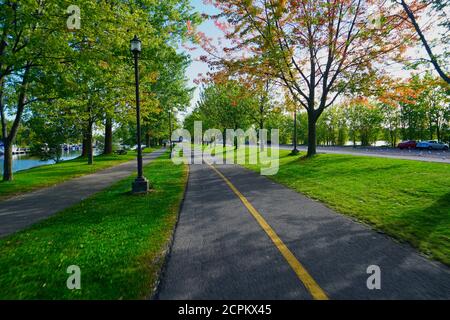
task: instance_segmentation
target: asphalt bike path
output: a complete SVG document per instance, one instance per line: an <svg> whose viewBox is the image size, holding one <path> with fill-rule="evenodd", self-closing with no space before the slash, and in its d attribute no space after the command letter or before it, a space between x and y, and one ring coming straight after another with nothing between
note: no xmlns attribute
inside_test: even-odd
<svg viewBox="0 0 450 320"><path fill-rule="evenodd" d="M206 164L190 165L190 174L185 199L181 211L170 256L164 272L158 295L158 299L450 299L450 272L448 267L428 259L406 244L402 244L328 208L324 205L256 173L235 165L220 165L212 167ZM374 268L380 268L380 289L369 289L367 285L368 279L373 273Z"/></svg>
<svg viewBox="0 0 450 320"><path fill-rule="evenodd" d="M53 186L20 195L0 202L0 238L23 229L60 211L76 204L98 192L110 187L118 181L128 177L136 171L136 159L125 163L102 170L95 173L66 181ZM143 164L145 165L149 163L154 159L162 155L166 150L160 149L149 154L143 155Z"/></svg>

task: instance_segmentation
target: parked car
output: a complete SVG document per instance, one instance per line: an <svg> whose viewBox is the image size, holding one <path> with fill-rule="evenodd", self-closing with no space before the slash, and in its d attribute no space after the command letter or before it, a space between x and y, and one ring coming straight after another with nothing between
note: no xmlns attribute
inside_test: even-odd
<svg viewBox="0 0 450 320"><path fill-rule="evenodd" d="M407 141L403 141L398 144L398 148L401 149L412 149L416 148L416 146L417 142L414 140L409 140Z"/></svg>
<svg viewBox="0 0 450 320"><path fill-rule="evenodd" d="M416 144L416 148L420 149L437 150L448 150L449 148L449 146L448 145L441 142L439 142L435 140L431 140L427 141L420 141L420 142Z"/></svg>

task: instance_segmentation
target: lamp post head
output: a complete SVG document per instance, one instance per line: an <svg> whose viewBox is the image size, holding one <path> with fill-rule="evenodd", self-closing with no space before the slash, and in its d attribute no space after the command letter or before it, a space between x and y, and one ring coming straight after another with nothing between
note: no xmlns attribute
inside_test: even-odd
<svg viewBox="0 0 450 320"><path fill-rule="evenodd" d="M141 42L136 35L135 35L133 39L131 41L131 47L130 45L131 51L135 54L137 54L141 52Z"/></svg>

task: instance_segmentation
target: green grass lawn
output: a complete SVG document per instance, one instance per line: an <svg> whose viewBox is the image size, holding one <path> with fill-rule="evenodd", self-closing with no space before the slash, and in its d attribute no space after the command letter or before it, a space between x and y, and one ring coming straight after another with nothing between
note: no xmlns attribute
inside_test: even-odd
<svg viewBox="0 0 450 320"><path fill-rule="evenodd" d="M27 192L44 187L50 186L70 179L92 173L136 158L136 152L130 151L125 155L101 155L94 157L94 165L87 165L87 158L78 158L62 162L52 165L46 165L25 170L14 173L14 180L9 182L1 181L1 174L0 177L0 201L15 195ZM144 152L151 152L156 149L146 148Z"/></svg>
<svg viewBox="0 0 450 320"><path fill-rule="evenodd" d="M290 151L280 150L280 166L278 174L268 177L306 195L311 198L319 200L341 213L354 217L400 240L408 242L424 253L450 266L450 165L446 164L359 156L322 154L310 159L301 159L302 155L290 156ZM259 165L246 165L247 168L259 171Z"/></svg>
<svg viewBox="0 0 450 320"><path fill-rule="evenodd" d="M156 150L157 149L159 149L159 146L158 148L150 147L146 147L142 149L142 151L145 155L145 153L150 153Z"/></svg>
<svg viewBox="0 0 450 320"><path fill-rule="evenodd" d="M167 153L144 168L144 173L153 185L154 191L146 195L138 196L129 193L133 177L127 178L108 189L28 229L0 240L0 299L138 299L148 297L151 293L163 261L164 253L175 224L187 177L187 166L176 166L168 159ZM81 270L81 290L70 290L65 286L69 275L65 271L69 265L78 265Z"/></svg>

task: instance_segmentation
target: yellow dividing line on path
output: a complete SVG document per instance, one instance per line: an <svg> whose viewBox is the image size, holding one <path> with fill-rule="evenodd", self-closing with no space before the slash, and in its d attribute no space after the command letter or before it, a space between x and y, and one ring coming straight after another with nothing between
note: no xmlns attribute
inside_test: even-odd
<svg viewBox="0 0 450 320"><path fill-rule="evenodd" d="M222 173L213 166L209 165L226 183L230 188L238 197L244 205L253 216L275 245L289 264L311 295L316 300L327 300L329 299L325 292L320 287L308 272L289 249L283 242L272 228L262 216L244 196L240 192Z"/></svg>

